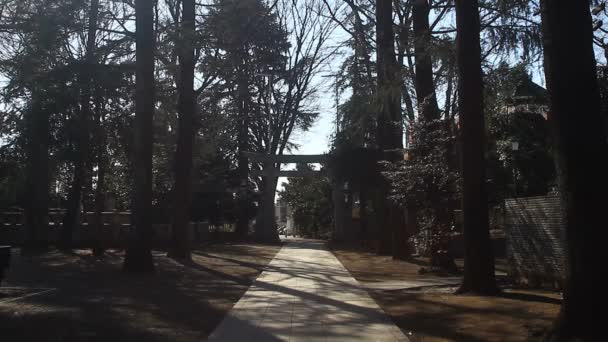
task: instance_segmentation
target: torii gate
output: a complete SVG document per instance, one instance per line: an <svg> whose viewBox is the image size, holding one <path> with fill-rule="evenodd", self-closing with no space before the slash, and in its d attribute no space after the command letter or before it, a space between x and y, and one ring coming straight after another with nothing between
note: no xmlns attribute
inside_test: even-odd
<svg viewBox="0 0 608 342"><path fill-rule="evenodd" d="M264 177L265 189L262 190L262 196L261 211L258 215L258 220L255 233L258 240L272 242L279 240L277 228L275 222L275 204L274 202L276 189L270 179L280 177L306 177L320 172L321 171L303 170L281 171L280 164L287 163L305 164L324 163L328 160L329 155L271 155L259 153L247 152L241 153L252 162L263 163L263 171L252 171L250 175ZM343 233L344 201L343 190L337 184L333 184L333 196L335 217L334 236L341 239ZM278 163L280 168L275 168Z"/></svg>

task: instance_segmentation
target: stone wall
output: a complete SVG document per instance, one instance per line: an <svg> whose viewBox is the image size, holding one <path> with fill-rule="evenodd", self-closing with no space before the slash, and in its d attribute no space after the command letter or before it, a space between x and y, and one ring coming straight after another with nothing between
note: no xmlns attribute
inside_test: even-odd
<svg viewBox="0 0 608 342"><path fill-rule="evenodd" d="M104 222L103 233L104 243L110 247L125 247L131 228L129 212L104 212L102 217ZM22 212L16 213L1 213L0 218L0 245L4 244L15 246L21 245L25 239L24 218ZM229 240L234 230L232 226L211 226L205 222L190 223L190 236L192 241ZM80 225L74 232L74 241L77 246L88 246L96 239L95 234L94 213L86 213ZM164 246L171 241L172 227L168 224L153 224L153 238L155 246ZM57 241L60 233L61 225L61 215L49 212L49 240L52 244Z"/></svg>
<svg viewBox="0 0 608 342"><path fill-rule="evenodd" d="M559 196L555 195L541 197L521 198L505 200L505 227L507 255L510 267L510 275L520 282L535 286L549 285L555 287L560 287L564 276L565 260L564 235L564 221Z"/></svg>

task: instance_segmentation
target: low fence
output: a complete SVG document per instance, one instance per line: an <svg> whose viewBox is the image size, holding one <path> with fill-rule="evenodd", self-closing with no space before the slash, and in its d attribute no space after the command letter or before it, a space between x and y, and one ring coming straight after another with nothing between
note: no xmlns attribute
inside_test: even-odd
<svg viewBox="0 0 608 342"><path fill-rule="evenodd" d="M507 253L510 267L510 275L520 282L533 286L550 286L560 288L565 274L565 256L564 221L559 196L555 195L550 196L511 199L505 200L505 228Z"/></svg>
<svg viewBox="0 0 608 342"><path fill-rule="evenodd" d="M121 247L125 246L132 228L131 223L131 212L102 212L103 229L101 231L101 238L107 246ZM6 212L0 214L0 244L6 244L16 246L21 245L26 239L25 218L23 212ZM216 226L205 222L191 222L189 228L192 241L230 240L234 234L234 225L230 224ZM96 226L95 213L87 212L81 216L81 223L74 231L73 240L76 245L87 245L98 239ZM65 211L52 209L49 213L49 240L52 244L58 240L62 226L62 222ZM168 244L172 236L172 228L170 224L153 224L153 241L156 246L162 246Z"/></svg>

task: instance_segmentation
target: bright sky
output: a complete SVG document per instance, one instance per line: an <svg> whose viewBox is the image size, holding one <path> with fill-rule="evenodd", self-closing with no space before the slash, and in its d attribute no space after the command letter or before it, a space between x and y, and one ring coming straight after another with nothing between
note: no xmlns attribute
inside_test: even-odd
<svg viewBox="0 0 608 342"><path fill-rule="evenodd" d="M318 103L320 115L318 119L310 130L306 132L295 132L292 137L292 141L299 146L298 150L293 152L293 154L324 154L330 151L331 145L331 137L335 130L335 98L332 88L332 82L325 82L328 83L322 86ZM282 183L289 181L283 177L278 180L277 190L283 189ZM296 166L291 164L285 164L282 169L292 169Z"/></svg>
<svg viewBox="0 0 608 342"><path fill-rule="evenodd" d="M331 136L335 131L335 100L331 92L322 92L319 102L320 108L320 117L310 131L306 132L296 132L293 137L292 141L300 146L299 150L296 154L323 154L329 151L331 143ZM327 86L329 89L330 85Z"/></svg>

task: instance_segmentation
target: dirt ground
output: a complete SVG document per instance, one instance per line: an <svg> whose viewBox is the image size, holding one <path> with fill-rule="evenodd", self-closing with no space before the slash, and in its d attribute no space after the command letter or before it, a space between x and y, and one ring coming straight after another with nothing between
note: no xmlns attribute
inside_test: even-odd
<svg viewBox="0 0 608 342"><path fill-rule="evenodd" d="M453 295L454 288L443 287L414 290L369 290L370 294L383 309L413 342L466 341L476 342L487 341L536 341L557 315L561 301L560 293L538 290L518 289L505 285L501 295L493 298L465 295ZM333 246L333 252L357 280L364 282L411 280L440 276L435 274L419 275L418 270L422 267L428 267L428 261L420 259L410 262L392 260L392 257L380 256L355 248L343 246ZM504 261L500 260L497 264L497 270L502 271L505 267Z"/></svg>
<svg viewBox="0 0 608 342"><path fill-rule="evenodd" d="M22 257L16 250L8 277L0 292L0 341L114 341L202 341L209 335L281 247L250 244L219 244L197 248L194 254L192 263L182 264L166 257L164 252L154 252L157 274L146 276L133 276L121 271L123 253L118 251L109 252L104 260L96 260L86 251L77 251L70 256L58 251L35 257Z"/></svg>

